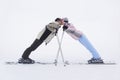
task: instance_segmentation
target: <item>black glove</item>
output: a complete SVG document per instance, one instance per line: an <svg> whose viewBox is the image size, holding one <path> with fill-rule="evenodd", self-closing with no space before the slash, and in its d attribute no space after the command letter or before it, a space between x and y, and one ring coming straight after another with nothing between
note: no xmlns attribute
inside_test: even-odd
<svg viewBox="0 0 120 80"><path fill-rule="evenodd" d="M58 32L58 29L56 27L55 36L56 36Z"/></svg>
<svg viewBox="0 0 120 80"><path fill-rule="evenodd" d="M63 31L64 31L69 28L68 27L68 26L64 25L63 27Z"/></svg>
<svg viewBox="0 0 120 80"><path fill-rule="evenodd" d="M47 45L47 43L44 44Z"/></svg>

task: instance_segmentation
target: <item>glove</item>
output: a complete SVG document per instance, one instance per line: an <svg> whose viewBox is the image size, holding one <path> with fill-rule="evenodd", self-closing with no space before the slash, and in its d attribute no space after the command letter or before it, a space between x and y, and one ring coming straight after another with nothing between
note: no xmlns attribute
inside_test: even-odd
<svg viewBox="0 0 120 80"><path fill-rule="evenodd" d="M55 37L57 35L58 31L58 29L56 29L55 33Z"/></svg>
<svg viewBox="0 0 120 80"><path fill-rule="evenodd" d="M63 27L63 31L64 31L69 28L68 27L68 26L64 25Z"/></svg>
<svg viewBox="0 0 120 80"><path fill-rule="evenodd" d="M47 43L44 44L47 45Z"/></svg>

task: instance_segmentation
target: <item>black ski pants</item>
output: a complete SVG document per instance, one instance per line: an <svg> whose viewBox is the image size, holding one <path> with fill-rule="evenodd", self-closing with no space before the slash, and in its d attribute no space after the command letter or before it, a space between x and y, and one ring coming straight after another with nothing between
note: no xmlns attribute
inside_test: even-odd
<svg viewBox="0 0 120 80"><path fill-rule="evenodd" d="M38 48L38 46L40 46L46 38L50 35L51 31L50 31L46 28L45 32L43 34L40 38L41 39L35 39L35 40L30 47L27 48L24 52L22 56L22 58L26 59L29 58L30 53Z"/></svg>

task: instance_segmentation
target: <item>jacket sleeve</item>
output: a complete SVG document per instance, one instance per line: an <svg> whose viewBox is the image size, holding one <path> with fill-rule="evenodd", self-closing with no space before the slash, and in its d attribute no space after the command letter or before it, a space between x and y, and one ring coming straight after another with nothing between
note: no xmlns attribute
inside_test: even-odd
<svg viewBox="0 0 120 80"><path fill-rule="evenodd" d="M53 23L49 23L47 26L48 29L53 32L57 32L55 31L60 28L60 25L56 22L51 22Z"/></svg>

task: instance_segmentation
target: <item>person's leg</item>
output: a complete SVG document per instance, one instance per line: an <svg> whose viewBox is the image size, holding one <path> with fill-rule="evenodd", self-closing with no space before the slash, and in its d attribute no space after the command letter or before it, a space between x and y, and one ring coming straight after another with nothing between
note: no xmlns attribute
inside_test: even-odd
<svg viewBox="0 0 120 80"><path fill-rule="evenodd" d="M40 39L36 39L31 46L27 48L24 52L22 56L22 58L26 59L29 58L30 53L38 48L38 46L42 44L44 40L48 37L51 32L51 30L50 32L47 28L43 34Z"/></svg>
<svg viewBox="0 0 120 80"><path fill-rule="evenodd" d="M101 58L98 52L97 51L92 45L87 38L83 35L79 38L79 42L86 48L90 51L93 57L93 58L97 59Z"/></svg>
<svg viewBox="0 0 120 80"><path fill-rule="evenodd" d="M37 39L36 39L31 46L27 48L24 52L22 56L22 58L26 59L29 58L30 53L36 49L41 43L42 45L42 41L41 41Z"/></svg>

